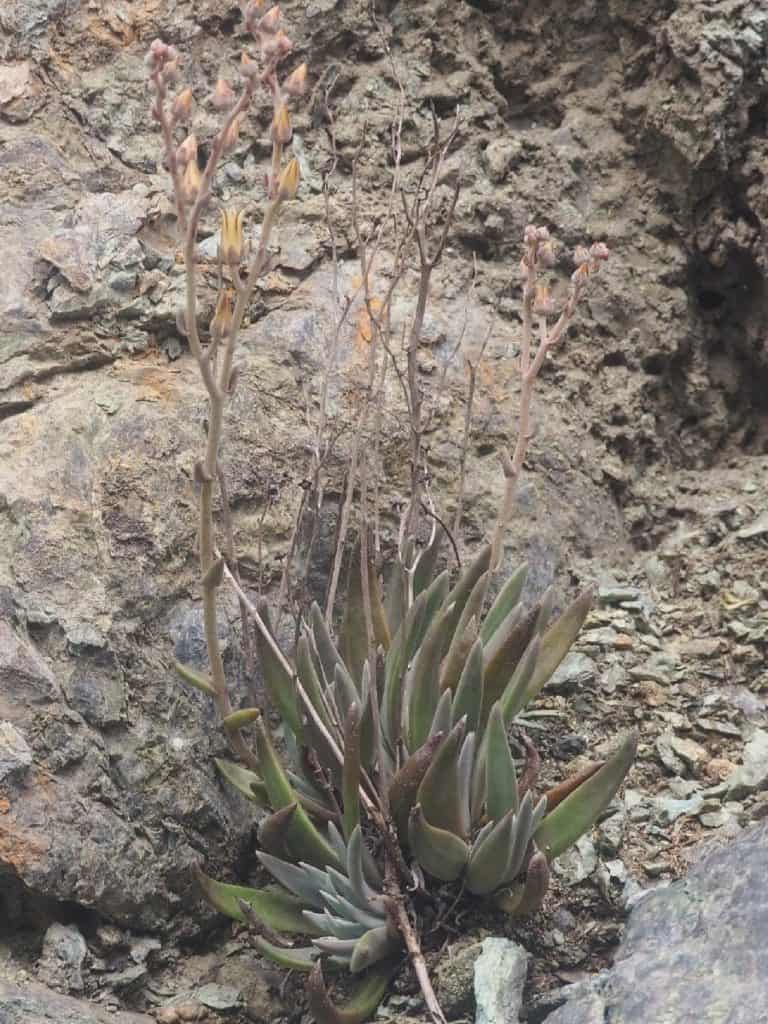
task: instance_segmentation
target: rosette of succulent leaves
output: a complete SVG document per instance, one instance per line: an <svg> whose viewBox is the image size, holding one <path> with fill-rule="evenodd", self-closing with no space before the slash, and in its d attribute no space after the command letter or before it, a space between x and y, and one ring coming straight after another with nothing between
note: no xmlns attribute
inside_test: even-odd
<svg viewBox="0 0 768 1024"><path fill-rule="evenodd" d="M388 873L406 871L416 895L455 886L454 898L481 901L514 915L538 909L548 888L551 862L591 828L619 788L635 756L636 736L627 735L612 756L542 794L537 790L538 754L518 725L575 640L591 605L591 592L584 593L553 618L553 594L549 591L531 608L520 601L527 570L521 566L489 603L491 547L485 545L453 583L447 570L436 574L440 535L425 548L396 561L384 594L372 566L363 572L358 544L337 643L316 604L302 627L292 660L283 657L273 637L260 636L260 663L271 702L280 715L280 756L266 714L235 712L239 722L252 718L259 773L222 759L218 769L246 797L269 812L260 824L258 859L276 884L260 889L224 884L198 872L204 895L219 911L254 925L257 950L287 968L309 972L309 1006L318 1021L362 1020L375 1009L404 953ZM334 1009L325 987L320 961L328 968L363 976L358 991L344 1011ZM371 657L366 621L373 625L376 657ZM286 935L304 936L299 945L288 945ZM259 608L262 622L269 622L265 604Z"/></svg>

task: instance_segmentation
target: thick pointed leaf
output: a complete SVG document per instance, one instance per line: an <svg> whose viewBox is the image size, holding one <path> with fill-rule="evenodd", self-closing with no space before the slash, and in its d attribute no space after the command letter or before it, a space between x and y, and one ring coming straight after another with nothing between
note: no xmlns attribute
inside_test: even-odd
<svg viewBox="0 0 768 1024"><path fill-rule="evenodd" d="M216 758L214 762L221 775L244 796L258 805L265 808L269 806L269 799L266 787L262 779L255 773L235 763Z"/></svg>
<svg viewBox="0 0 768 1024"><path fill-rule="evenodd" d="M261 716L261 710L257 708L246 708L231 712L222 721L222 726L227 730L237 730L251 723Z"/></svg>
<svg viewBox="0 0 768 1024"><path fill-rule="evenodd" d="M216 697L216 690L210 680L189 667L177 661L173 661L175 670L182 679L194 688L212 697Z"/></svg>
<svg viewBox="0 0 768 1024"><path fill-rule="evenodd" d="M459 682L455 692L453 704L453 725L466 715L467 727L469 731L476 731L478 727L483 698L484 678L482 643L478 638L473 645L465 662Z"/></svg>
<svg viewBox="0 0 768 1024"><path fill-rule="evenodd" d="M470 848L459 836L431 825L424 816L421 806L417 804L411 811L409 822L409 842L412 854L427 873L444 882L455 881L463 872L469 858Z"/></svg>
<svg viewBox="0 0 768 1024"><path fill-rule="evenodd" d="M301 900L303 906L320 910L325 909L322 893L330 884L327 878L320 879L317 874L308 872L301 866L276 857L263 851L257 851L256 856L265 869L286 889Z"/></svg>
<svg viewBox="0 0 768 1024"><path fill-rule="evenodd" d="M433 580L444 537L444 529L435 523L429 544L419 552L412 567L413 599L430 586Z"/></svg>
<svg viewBox="0 0 768 1024"><path fill-rule="evenodd" d="M545 816L534 837L537 845L551 861L567 849L582 835L592 827L601 813L610 802L622 783L636 755L638 737L635 731L626 736L615 752L600 768L568 796L553 810Z"/></svg>
<svg viewBox="0 0 768 1024"><path fill-rule="evenodd" d="M534 635L500 698L503 720L508 726L525 705L527 701L526 694L537 665L540 649L540 638Z"/></svg>
<svg viewBox="0 0 768 1024"><path fill-rule="evenodd" d="M510 889L504 890L494 898L494 903L501 909L516 916L520 916L536 911L541 907L549 887L550 879L550 868L546 857L541 851L535 851L528 864L525 881Z"/></svg>
<svg viewBox="0 0 768 1024"><path fill-rule="evenodd" d="M293 678L280 660L276 657L272 648L259 630L256 630L256 645L265 686L273 703L279 712L280 716L298 739L302 732ZM267 602L262 599L257 604L257 609L261 618L265 623L274 638L274 632L271 626Z"/></svg>
<svg viewBox="0 0 768 1024"><path fill-rule="evenodd" d="M425 816L431 825L462 836L464 817L458 780L458 760L466 729L466 724L463 719L452 730L438 749L420 784L416 801L421 804Z"/></svg>
<svg viewBox="0 0 768 1024"><path fill-rule="evenodd" d="M519 603L527 575L528 567L524 562L510 577L504 585L497 596L483 623L480 633L484 646L490 642L498 628L517 605Z"/></svg>
<svg viewBox="0 0 768 1024"><path fill-rule="evenodd" d="M304 918L315 929L312 934L328 936L344 939L358 939L366 932L365 927L358 922L350 922L332 915L327 912L317 913L305 910L303 914Z"/></svg>
<svg viewBox="0 0 768 1024"><path fill-rule="evenodd" d="M507 883L514 880L520 872L525 862L525 858L534 828L534 812L538 818L542 816L546 806L544 802L534 810L532 794L529 790L522 799L515 821L515 828L513 838L513 846L510 852L510 859L506 877L502 880Z"/></svg>
<svg viewBox="0 0 768 1024"><path fill-rule="evenodd" d="M540 651L536 668L526 690L524 706L534 699L556 670L574 642L588 614L593 602L594 592L589 589L576 598L553 624L547 628L541 636Z"/></svg>
<svg viewBox="0 0 768 1024"><path fill-rule="evenodd" d="M451 634L450 623L451 612L448 608L432 622L415 657L406 681L406 698L409 712L407 739L409 750L416 749L424 743L428 737L440 695L439 680L440 663L450 641Z"/></svg>
<svg viewBox="0 0 768 1024"><path fill-rule="evenodd" d="M311 971L319 957L321 953L314 946L306 947L292 947L288 948L275 945L257 934L250 939L254 947L261 955L280 966L288 970L293 970L306 973Z"/></svg>
<svg viewBox="0 0 768 1024"><path fill-rule="evenodd" d="M361 779L360 714L359 707L355 702L350 708L346 718L344 730L344 761L342 777L343 823L345 837L348 839L359 825L360 817L360 797L359 790Z"/></svg>
<svg viewBox="0 0 768 1024"><path fill-rule="evenodd" d="M464 570L448 596L447 605L453 605L452 632L456 629L468 600L479 580L490 569L491 545L484 545L479 551L468 567Z"/></svg>
<svg viewBox="0 0 768 1024"><path fill-rule="evenodd" d="M312 704L326 728L333 734L334 730L327 704L323 696L323 689L315 665L308 636L302 632L296 647L296 663L298 677Z"/></svg>
<svg viewBox="0 0 768 1024"><path fill-rule="evenodd" d="M356 942L350 961L350 970L352 974L357 974L377 963L393 956L401 947L402 943L398 935L393 932L390 926L385 924L375 929L369 930Z"/></svg>
<svg viewBox="0 0 768 1024"><path fill-rule="evenodd" d="M292 850L309 863L322 867L329 864L339 867L340 863L331 845L326 841L312 822L301 805L275 752L263 722L258 720L256 727L257 753L272 808L276 810L294 803L299 804L292 818L288 833L288 841Z"/></svg>
<svg viewBox="0 0 768 1024"><path fill-rule="evenodd" d="M495 702L490 715L487 732L486 775L486 807L489 818L495 821L500 819L510 810L517 812L519 805L519 800L515 765L509 744L499 702Z"/></svg>
<svg viewBox="0 0 768 1024"><path fill-rule="evenodd" d="M442 606L448 591L448 572L443 572L426 591L422 592L409 610L389 648L385 661L385 679L382 706L382 727L393 751L401 737L403 724L403 708L404 678L410 662L434 617Z"/></svg>
<svg viewBox="0 0 768 1024"><path fill-rule="evenodd" d="M340 917L363 924L367 930L379 927L384 921L383 916L377 914L359 907L350 900L334 892L323 891L322 897L327 907Z"/></svg>
<svg viewBox="0 0 768 1024"><path fill-rule="evenodd" d="M343 1008L338 1008L332 1003L325 984L320 963L316 964L312 970L306 984L309 1011L317 1024L361 1024L373 1016L399 966L399 958L380 962L370 969L360 981Z"/></svg>
<svg viewBox="0 0 768 1024"><path fill-rule="evenodd" d="M492 706L503 694L514 675L535 632L535 624L539 609L537 605L525 614L518 609L511 613L507 621L500 626L485 650L484 669L484 688L483 709L481 715L481 725L486 722Z"/></svg>
<svg viewBox="0 0 768 1024"><path fill-rule="evenodd" d="M515 813L510 811L496 823L493 827L482 839L478 838L473 845L468 863L465 883L468 890L477 895L484 895L494 891L502 884L506 877L511 853L514 845L515 831Z"/></svg>
<svg viewBox="0 0 768 1024"><path fill-rule="evenodd" d="M478 638L478 619L473 615L465 625L460 623L451 641L448 652L443 661L440 674L440 691L456 693L465 665L473 646Z"/></svg>
<svg viewBox="0 0 768 1024"><path fill-rule="evenodd" d="M450 731L452 724L452 696L450 691L445 691L439 699L429 730L429 736L433 736L437 733L445 734Z"/></svg>
<svg viewBox="0 0 768 1024"><path fill-rule="evenodd" d="M476 741L476 733L470 732L466 736L461 748L457 764L457 785L458 799L461 816L461 835L470 836L472 823L471 814L471 787Z"/></svg>
<svg viewBox="0 0 768 1024"><path fill-rule="evenodd" d="M344 663L355 681L359 682L363 666L368 656L368 644L363 595L361 543L358 537L351 557L349 572L349 584L346 597L345 612L340 638L340 650ZM381 589L373 562L369 558L367 572L368 592L375 643L383 647L385 651L389 648L391 640L381 597Z"/></svg>
<svg viewBox="0 0 768 1024"><path fill-rule="evenodd" d="M426 772L433 760L437 750L443 742L444 736L438 733L430 737L426 743L407 759L395 775L389 790L389 799L390 807L401 841L405 841L408 833L408 821L411 809L416 801L418 790Z"/></svg>
<svg viewBox="0 0 768 1024"><path fill-rule="evenodd" d="M326 684L330 685L334 680L337 669L346 672L341 656L333 640L320 608L315 601L310 609L310 623L316 647Z"/></svg>
<svg viewBox="0 0 768 1024"><path fill-rule="evenodd" d="M301 899L279 890L259 889L219 882L206 875L198 866L195 870L195 877L207 901L217 910L233 919L243 922L245 918L239 904L239 900L245 901L251 908L254 915L269 929L275 932L317 935L321 933L305 920L303 914L304 905Z"/></svg>
<svg viewBox="0 0 768 1024"><path fill-rule="evenodd" d="M258 835L259 847L264 851L273 856L284 859L289 859L292 855L288 843L288 835L297 804L289 804L265 818L259 826Z"/></svg>
<svg viewBox="0 0 768 1024"><path fill-rule="evenodd" d="M408 579L402 562L398 556L393 563L385 589L384 608L391 637L395 637L408 609Z"/></svg>

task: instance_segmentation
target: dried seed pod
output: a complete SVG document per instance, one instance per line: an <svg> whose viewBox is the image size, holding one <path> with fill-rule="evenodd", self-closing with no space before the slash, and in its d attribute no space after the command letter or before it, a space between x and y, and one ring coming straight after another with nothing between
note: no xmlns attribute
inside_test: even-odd
<svg viewBox="0 0 768 1024"><path fill-rule="evenodd" d="M306 91L307 83L307 63L302 63L290 73L283 83L283 90L290 96L297 98L303 96Z"/></svg>
<svg viewBox="0 0 768 1024"><path fill-rule="evenodd" d="M171 111L172 120L177 123L188 121L191 115L193 102L193 94L191 88L186 88L177 95L174 100Z"/></svg>
<svg viewBox="0 0 768 1024"><path fill-rule="evenodd" d="M183 198L188 202L192 203L197 199L202 181L196 158L192 158L186 165L182 181L182 186Z"/></svg>
<svg viewBox="0 0 768 1024"><path fill-rule="evenodd" d="M222 141L222 149L224 154L231 152L238 143L240 129L245 118L245 113L241 113L234 118L227 129Z"/></svg>
<svg viewBox="0 0 768 1024"><path fill-rule="evenodd" d="M290 115L286 105L282 102L275 111L271 128L271 135L273 142L284 145L290 143L292 136L292 128Z"/></svg>
<svg viewBox="0 0 768 1024"><path fill-rule="evenodd" d="M275 5L265 14L261 18L258 23L257 28L263 33L272 35L278 31L281 19L281 13L279 5Z"/></svg>
<svg viewBox="0 0 768 1024"><path fill-rule="evenodd" d="M291 159L282 172L279 179L277 190L277 199L280 201L290 200L296 197L300 180L300 170L298 160L294 158Z"/></svg>
<svg viewBox="0 0 768 1024"><path fill-rule="evenodd" d="M229 109L234 105L236 99L235 94L228 82L224 78L219 78L210 99L211 104L218 109L224 110Z"/></svg>
<svg viewBox="0 0 768 1024"><path fill-rule="evenodd" d="M212 335L219 338L226 336L230 329L233 321L234 299L235 294L233 289L229 288L222 288L219 294L215 311L210 327Z"/></svg>
<svg viewBox="0 0 768 1024"><path fill-rule="evenodd" d="M238 211L233 209L221 209L220 245L220 256L225 263L231 266L239 265L242 257L243 243L243 223L245 214L243 210Z"/></svg>

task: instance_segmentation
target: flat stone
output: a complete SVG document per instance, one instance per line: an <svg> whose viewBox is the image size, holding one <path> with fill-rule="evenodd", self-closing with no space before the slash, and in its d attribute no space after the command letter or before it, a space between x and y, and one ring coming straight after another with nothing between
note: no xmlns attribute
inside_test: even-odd
<svg viewBox="0 0 768 1024"><path fill-rule="evenodd" d="M475 964L474 983L476 1009L475 1024L518 1024L527 972L528 954L523 947L506 938L486 938L482 944L482 951Z"/></svg>
<svg viewBox="0 0 768 1024"><path fill-rule="evenodd" d="M568 693L589 685L596 678L597 668L595 661L587 655L579 652L574 652L566 656L547 684L547 689L554 692Z"/></svg>
<svg viewBox="0 0 768 1024"><path fill-rule="evenodd" d="M23 735L9 722L0 722L0 782L23 775L31 765L33 761L32 752Z"/></svg>
<svg viewBox="0 0 768 1024"><path fill-rule="evenodd" d="M38 965L38 978L50 987L70 993L81 993L84 988L82 969L87 952L86 941L76 926L53 923L47 930L44 938L42 955Z"/></svg>
<svg viewBox="0 0 768 1024"><path fill-rule="evenodd" d="M566 990L567 1001L546 1018L546 1024L646 1024L665 1022L673 1024L754 1024L765 1019L766 979L768 975L768 888L764 883L768 821L742 833L730 843L704 853L684 879L651 892L632 907L627 927L612 968Z"/></svg>
<svg viewBox="0 0 768 1024"><path fill-rule="evenodd" d="M94 1004L54 992L35 982L27 982L21 987L0 980L0 1021L4 1024L155 1024L154 1018L143 1014L107 1010Z"/></svg>
<svg viewBox="0 0 768 1024"><path fill-rule="evenodd" d="M737 800L751 794L768 788L768 732L761 730L757 730L744 748L743 762L725 782L728 798Z"/></svg>

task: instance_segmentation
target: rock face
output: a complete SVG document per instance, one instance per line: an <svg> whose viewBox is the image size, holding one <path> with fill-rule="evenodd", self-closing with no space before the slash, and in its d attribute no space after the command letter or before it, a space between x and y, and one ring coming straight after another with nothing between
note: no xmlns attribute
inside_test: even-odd
<svg viewBox="0 0 768 1024"><path fill-rule="evenodd" d="M171 669L173 655L200 667L205 660L195 559L195 496L191 469L202 445L205 410L198 374L175 324L183 280L141 60L154 36L189 40L185 68L200 100L200 144L209 145L215 123L204 101L211 81L247 41L232 20L232 3L86 4L71 0L9 0L0 9L0 420L0 878L0 909L21 916L26 891L78 904L135 929L187 935L209 920L190 892L189 866L203 856L214 873L242 859L250 847L254 823L248 807L215 777L211 758L224 750L208 701L179 687ZM479 372L462 529L469 545L478 542L492 521L502 486L497 459L515 414L519 239L527 221L545 222L567 250L584 239L607 239L613 259L544 377L509 563L526 558L539 591L573 562L573 584L626 557L630 533L644 546L656 535L653 465L706 463L730 436L758 445L766 259L760 233L766 217L763 61L768 19L758 0L546 5L458 3L380 4L375 25L367 1L281 4L298 52L309 57L313 81L338 83L334 128L339 160L331 202L342 294L354 292L356 246L350 213L351 168L365 111L370 139L360 186L360 218L377 220L390 182L389 138L400 94L383 40L392 48L412 110L401 140L408 163L417 158L431 132L432 108L447 123L460 103L467 126L445 168L448 182L461 170L464 188L421 341L421 381L431 392L427 435L433 492L453 511L467 391L459 343L469 350L482 339L497 304L498 318ZM294 149L302 162L302 199L285 212L272 262L243 337L241 384L229 410L224 458L243 577L250 592L279 579L307 466L333 315L322 177L332 158L318 91L296 119ZM329 387L333 448L318 548L306 575L314 595L327 567L368 342L360 304L352 306ZM214 204L244 205L253 226L263 209L265 115L261 107L221 171ZM391 374L383 412L381 508L385 544L392 544L406 487L408 438L397 383ZM236 704L252 687L240 650L237 607L225 598L221 635ZM202 327L214 302L214 218L200 237ZM406 323L417 292L411 274L393 311L397 336ZM479 266L475 298L467 304L474 256ZM566 259L556 289L564 289L570 267Z"/></svg>
<svg viewBox="0 0 768 1024"><path fill-rule="evenodd" d="M750 1024L765 1019L766 979L768 975L768 891L764 883L768 838L768 822L744 832L729 845L706 854L693 867L686 878L649 894L632 910L626 932L612 968L588 982L575 985L565 1005L546 1017L546 1024L601 1024L608 1019L614 1024L647 1024L651 1021L680 1024Z"/></svg>
<svg viewBox="0 0 768 1024"><path fill-rule="evenodd" d="M143 1014L120 1012L100 1008L92 1004L53 992L35 983L25 983L24 988L14 986L0 980L0 1018L4 1024L152 1024L153 1018Z"/></svg>

